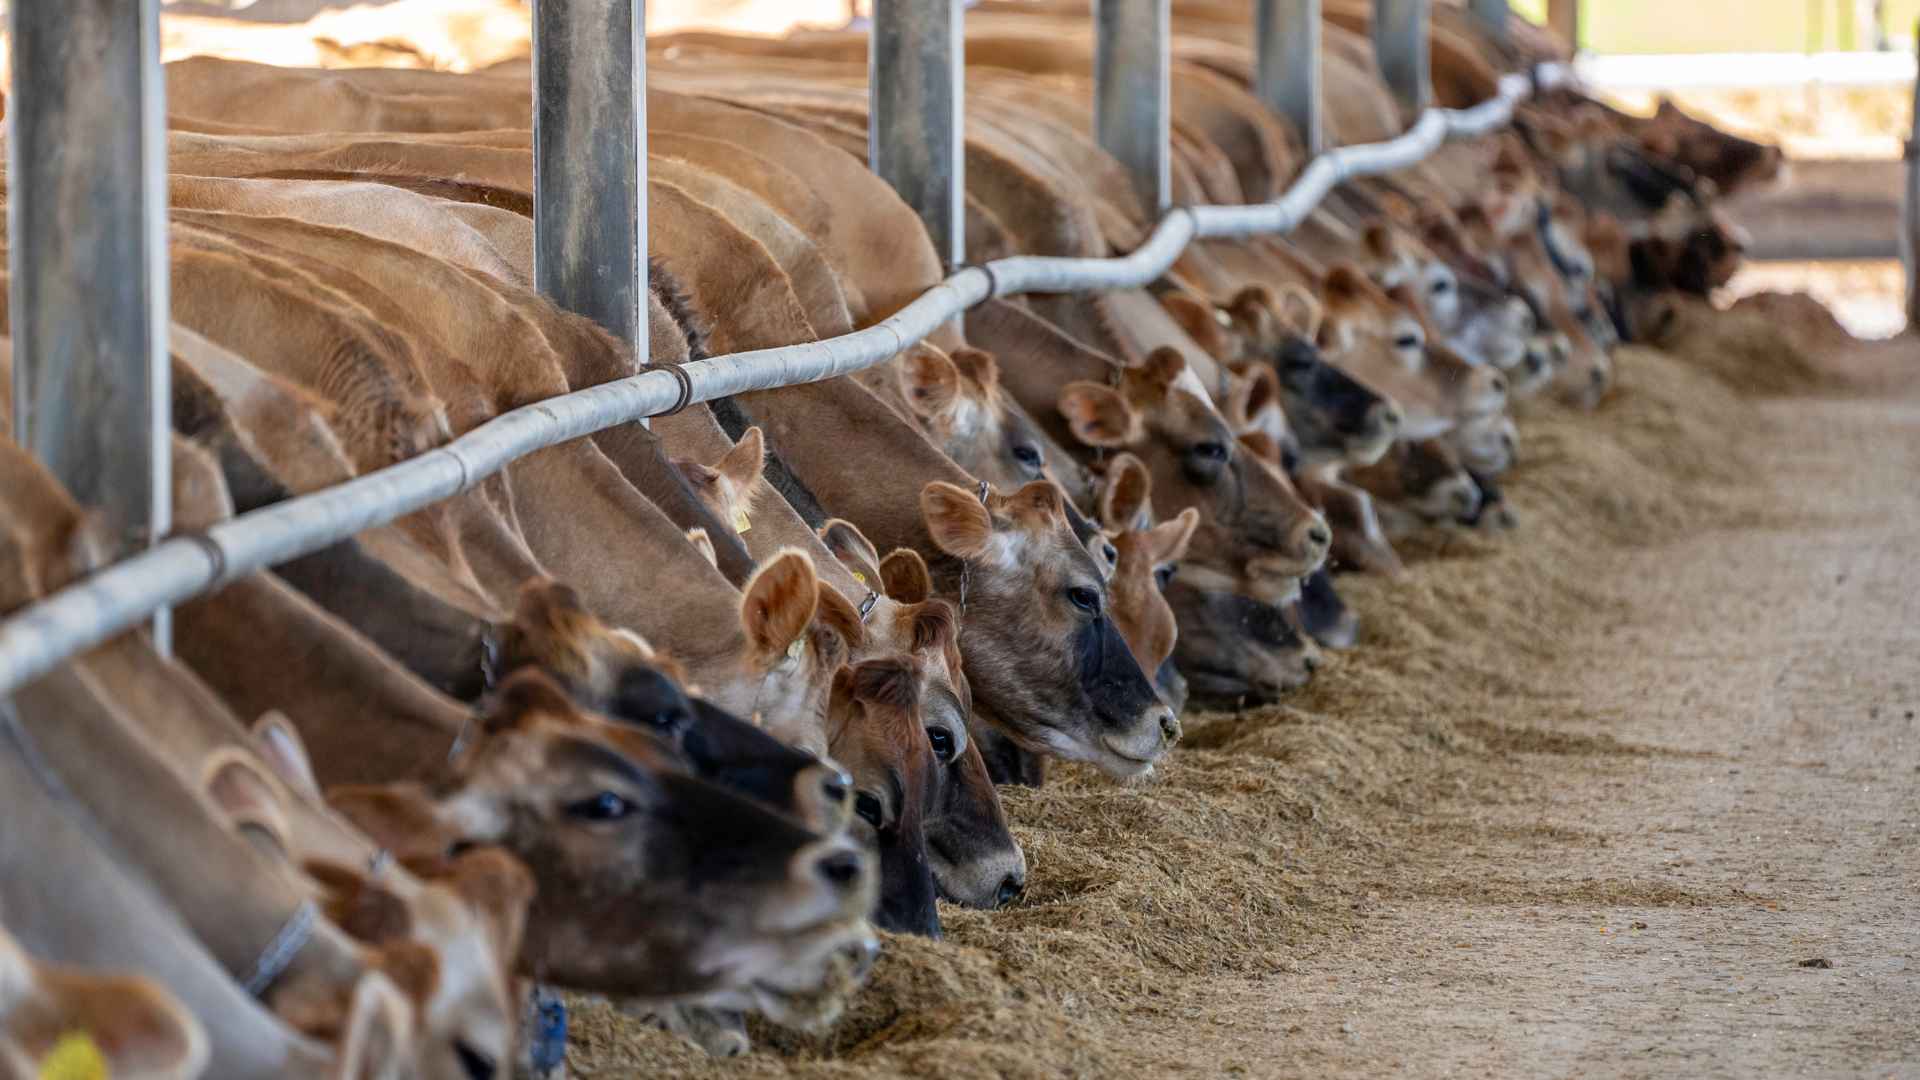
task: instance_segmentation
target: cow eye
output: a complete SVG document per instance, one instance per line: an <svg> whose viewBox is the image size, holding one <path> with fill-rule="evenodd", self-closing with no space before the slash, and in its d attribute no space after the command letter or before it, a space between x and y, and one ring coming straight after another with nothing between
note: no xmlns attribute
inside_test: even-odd
<svg viewBox="0 0 1920 1080"><path fill-rule="evenodd" d="M1418 348L1421 344L1419 337L1412 334L1404 334L1395 338L1393 344L1395 348L1402 350L1409 350Z"/></svg>
<svg viewBox="0 0 1920 1080"><path fill-rule="evenodd" d="M1110 564L1117 564L1118 556L1117 549L1110 543L1103 543L1102 554L1106 561Z"/></svg>
<svg viewBox="0 0 1920 1080"><path fill-rule="evenodd" d="M1197 458L1208 461L1223 461L1227 459L1229 452L1226 444L1216 441L1205 441L1194 444L1189 451Z"/></svg>
<svg viewBox="0 0 1920 1080"><path fill-rule="evenodd" d="M1444 278L1434 281L1430 287L1430 291L1433 295L1438 296L1444 295L1452 291L1454 287L1454 283L1449 279Z"/></svg>
<svg viewBox="0 0 1920 1080"><path fill-rule="evenodd" d="M861 792L855 797L855 812L877 830L881 828L883 816L883 808L879 798L869 793Z"/></svg>
<svg viewBox="0 0 1920 1080"><path fill-rule="evenodd" d="M624 819L636 811L634 804L617 794L609 791L602 791L591 797L574 803L566 807L566 815L581 820L603 822Z"/></svg>
<svg viewBox="0 0 1920 1080"><path fill-rule="evenodd" d="M938 761L945 764L952 760L955 747L952 733L943 728L936 727L928 729L928 735L931 746Z"/></svg>
<svg viewBox="0 0 1920 1080"><path fill-rule="evenodd" d="M1088 614L1099 617L1101 609L1101 600L1098 592L1093 589L1082 586L1077 586L1067 589L1067 599L1078 609Z"/></svg>
<svg viewBox="0 0 1920 1080"><path fill-rule="evenodd" d="M1013 447L1012 453L1016 461L1025 467L1037 470L1043 466L1044 460L1038 448L1031 444L1022 443Z"/></svg>

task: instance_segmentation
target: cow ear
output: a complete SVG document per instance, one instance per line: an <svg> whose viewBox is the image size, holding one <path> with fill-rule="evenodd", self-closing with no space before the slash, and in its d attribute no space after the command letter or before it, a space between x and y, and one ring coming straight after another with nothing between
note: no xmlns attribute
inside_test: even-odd
<svg viewBox="0 0 1920 1080"><path fill-rule="evenodd" d="M959 373L953 362L942 352L930 346L922 346L909 351L901 364L896 365L903 393L914 412L924 419L934 419L947 414L953 407L959 395Z"/></svg>
<svg viewBox="0 0 1920 1080"><path fill-rule="evenodd" d="M817 603L814 624L817 629L825 629L837 636L844 647L843 653L860 649L866 642L865 628L857 608L839 591L823 582L818 585Z"/></svg>
<svg viewBox="0 0 1920 1080"><path fill-rule="evenodd" d="M464 852L452 861L436 882L451 887L467 904L486 928L503 963L511 964L519 952L528 909L535 894L535 883L532 873L518 859L498 848L486 847Z"/></svg>
<svg viewBox="0 0 1920 1080"><path fill-rule="evenodd" d="M1202 299L1182 293L1172 293L1160 298L1161 307L1195 343L1217 359L1225 359L1226 345L1214 307Z"/></svg>
<svg viewBox="0 0 1920 1080"><path fill-rule="evenodd" d="M919 696L915 669L901 656L864 661L851 667L849 691L855 700L897 709L910 709L917 703Z"/></svg>
<svg viewBox="0 0 1920 1080"><path fill-rule="evenodd" d="M1674 100L1670 95L1663 93L1657 98L1656 109L1656 118L1675 118L1684 116Z"/></svg>
<svg viewBox="0 0 1920 1080"><path fill-rule="evenodd" d="M944 482L931 482L923 488L920 501L922 513L933 542L945 553L964 560L978 559L987 552L993 533L992 519L988 510L973 493Z"/></svg>
<svg viewBox="0 0 1920 1080"><path fill-rule="evenodd" d="M1388 261L1398 257L1398 243L1392 228L1388 223L1381 221L1374 221L1365 228L1363 235L1363 243L1369 254L1381 261Z"/></svg>
<svg viewBox="0 0 1920 1080"><path fill-rule="evenodd" d="M707 530L703 527L696 527L686 531L686 539L710 565L717 567L717 552Z"/></svg>
<svg viewBox="0 0 1920 1080"><path fill-rule="evenodd" d="M337 1043L338 1076L354 1078L399 1075L405 1072L413 1052L410 1031L410 1011L403 996L391 980L377 971L370 971L355 985Z"/></svg>
<svg viewBox="0 0 1920 1080"><path fill-rule="evenodd" d="M788 549L760 568L748 583L741 604L741 621L755 660L764 665L777 661L800 636L813 620L818 601L818 580L810 559L803 552Z"/></svg>
<svg viewBox="0 0 1920 1080"><path fill-rule="evenodd" d="M1059 411L1066 419L1075 438L1087 446L1112 449L1123 447L1134 440L1140 420L1132 407L1117 390L1092 382L1074 381L1064 387L1058 400Z"/></svg>
<svg viewBox="0 0 1920 1080"><path fill-rule="evenodd" d="M441 971L438 954L431 946L418 942L399 939L379 948L374 967L392 981L395 987L415 1009L425 1010L440 985Z"/></svg>
<svg viewBox="0 0 1920 1080"><path fill-rule="evenodd" d="M1241 395L1241 412L1249 423L1269 409L1280 407L1278 376L1272 367L1263 364L1254 366L1243 377L1235 391Z"/></svg>
<svg viewBox="0 0 1920 1080"><path fill-rule="evenodd" d="M279 857L286 857L290 847L290 830L281 801L281 794L266 768L245 751L235 746L216 750L209 756L203 771L202 790L234 830L250 840L267 844Z"/></svg>
<svg viewBox="0 0 1920 1080"><path fill-rule="evenodd" d="M55 1049L35 1067L18 1072L19 1076L200 1076L211 1054L207 1036L200 1022L165 987L143 976L104 976L42 968L39 977L65 1030L57 1032L67 1046ZM0 1075L13 1076L7 1056L8 1041L0 1039ZM60 1062L60 1050L79 1051L70 1061ZM89 1059L90 1068L79 1065L82 1058ZM68 1043L75 1036L85 1042Z"/></svg>
<svg viewBox="0 0 1920 1080"><path fill-rule="evenodd" d="M1138 370L1145 379L1163 393L1172 387L1188 369L1186 358L1177 348L1170 346L1160 346L1153 350L1142 362Z"/></svg>
<svg viewBox="0 0 1920 1080"><path fill-rule="evenodd" d="M765 446L761 428L749 427L740 440L721 459L715 467L733 486L743 503L751 504L764 466Z"/></svg>
<svg viewBox="0 0 1920 1080"><path fill-rule="evenodd" d="M913 549L901 548L890 553L880 564L881 591L889 598L904 604L916 604L926 602L932 595L932 583L929 569L923 557Z"/></svg>
<svg viewBox="0 0 1920 1080"><path fill-rule="evenodd" d="M997 362L991 353L972 347L962 347L952 354L953 364L964 377L978 385L983 392L990 395L998 385L998 371Z"/></svg>
<svg viewBox="0 0 1920 1080"><path fill-rule="evenodd" d="M488 733L496 733L517 727L525 720L536 715L567 720L578 719L579 712L574 702L550 676L538 668L527 667L514 671L496 691L486 711L485 726Z"/></svg>
<svg viewBox="0 0 1920 1080"><path fill-rule="evenodd" d="M1143 462L1129 452L1114 456L1107 469L1105 486L1100 495L1099 506L1102 526L1113 533L1137 527L1143 516L1150 517L1151 476Z"/></svg>
<svg viewBox="0 0 1920 1080"><path fill-rule="evenodd" d="M1156 566L1178 561L1183 558L1199 522L1199 512L1190 506L1172 520L1153 527L1147 534L1149 549L1152 553L1152 561Z"/></svg>
<svg viewBox="0 0 1920 1080"><path fill-rule="evenodd" d="M877 552L866 536L853 524L842 519L831 519L819 529L818 535L825 546L855 577L863 586L878 590L880 560Z"/></svg>
<svg viewBox="0 0 1920 1080"><path fill-rule="evenodd" d="M1022 508L1032 514L1049 517L1065 518L1065 494L1053 480L1042 479L1031 481L1024 485L1009 498L1009 505Z"/></svg>
<svg viewBox="0 0 1920 1080"><path fill-rule="evenodd" d="M1325 295L1330 303L1357 300L1365 295L1367 282L1364 273L1350 262L1342 262L1331 269L1326 278L1324 286Z"/></svg>
<svg viewBox="0 0 1920 1080"><path fill-rule="evenodd" d="M317 799L321 797L319 784L303 739L289 719L278 710L270 710L259 717L251 731L251 742L258 755L282 782L295 792Z"/></svg>
<svg viewBox="0 0 1920 1080"><path fill-rule="evenodd" d="M1280 323L1295 334L1310 340L1316 338L1324 316L1323 307L1310 291L1298 283L1289 283L1280 290L1274 302L1274 310Z"/></svg>
<svg viewBox="0 0 1920 1080"><path fill-rule="evenodd" d="M303 863L302 870L321 888L327 919L357 941L377 945L407 939L413 932L413 923L410 911L403 900L390 890L373 884L363 872L327 860L315 859Z"/></svg>
<svg viewBox="0 0 1920 1080"><path fill-rule="evenodd" d="M1280 447L1266 431L1245 431L1236 436L1236 441L1254 457L1275 466L1280 466L1283 462L1283 455Z"/></svg>
<svg viewBox="0 0 1920 1080"><path fill-rule="evenodd" d="M455 842L464 838L445 822L439 808L420 785L409 783L340 786L327 790L327 803L377 845L390 851L399 862L434 869Z"/></svg>
<svg viewBox="0 0 1920 1080"><path fill-rule="evenodd" d="M912 639L912 651L916 653L936 652L944 656L947 650L953 647L957 637L957 617L953 606L945 600L931 599L919 605L913 616Z"/></svg>

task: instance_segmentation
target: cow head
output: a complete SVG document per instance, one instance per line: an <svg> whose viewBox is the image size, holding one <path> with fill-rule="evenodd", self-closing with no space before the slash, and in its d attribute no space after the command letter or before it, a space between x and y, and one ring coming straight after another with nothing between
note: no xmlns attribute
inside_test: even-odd
<svg viewBox="0 0 1920 1080"><path fill-rule="evenodd" d="M537 671L522 671L507 679L443 777L431 789L404 785L336 790L329 795L335 806L403 860L419 864L482 845L504 848L531 869L538 886L521 947L520 970L562 985L644 1000L699 998L726 993L747 995L779 1018L778 993L761 1003L756 991L869 939L865 919L875 896L876 875L868 858L844 837L822 837L774 810L681 771L672 749L643 731L589 717L562 689Z"/></svg>
<svg viewBox="0 0 1920 1080"><path fill-rule="evenodd" d="M1756 142L1720 130L1683 112L1670 98L1661 97L1654 118L1640 122L1635 133L1641 148L1684 167L1696 176L1712 182L1723 195L1781 183L1788 172L1786 158L1778 146Z"/></svg>
<svg viewBox="0 0 1920 1080"><path fill-rule="evenodd" d="M847 778L840 770L811 754L792 747L712 702L687 695L680 668L637 635L604 626L569 586L549 581L534 581L523 586L514 619L500 639L499 670L505 674L531 665L553 677L582 707L643 728L677 748L693 773L796 816L811 828L830 832L844 824L852 812Z"/></svg>
<svg viewBox="0 0 1920 1080"><path fill-rule="evenodd" d="M1387 222L1377 222L1369 226L1363 236L1365 257L1362 264L1376 283L1390 290L1405 290L1407 307L1422 309L1437 339L1475 364L1484 364L1505 370L1517 363L1534 328L1533 313L1525 301L1509 294L1491 280L1463 274L1431 248Z"/></svg>
<svg viewBox="0 0 1920 1080"><path fill-rule="evenodd" d="M1110 596L1097 564L1068 525L1059 488L1037 481L1007 495L971 492L940 482L924 487L920 506L934 544L959 563L952 591L961 604L961 641L968 679L981 701L1006 725L1010 736L1031 750L1095 763L1115 777L1145 774L1179 735L1179 725L1133 660L1110 615Z"/></svg>
<svg viewBox="0 0 1920 1080"><path fill-rule="evenodd" d="M1024 888L1027 864L972 734L972 695L961 665L958 613L950 602L934 597L931 576L924 560L910 549L898 549L882 560L863 534L848 522L833 520L820 529L821 538L858 580L877 591L866 619L866 647L855 654L858 660L904 655L912 656L923 676L920 713L935 760L936 804L924 827L936 886L943 896L972 907L993 908L1008 902Z"/></svg>
<svg viewBox="0 0 1920 1080"><path fill-rule="evenodd" d="M738 534L751 528L751 509L762 487L761 478L765 460L764 438L759 427L751 427L718 461L710 465L687 459L673 459L672 463L685 479L699 501L719 521L728 524Z"/></svg>
<svg viewBox="0 0 1920 1080"><path fill-rule="evenodd" d="M940 936L936 888L924 824L934 812L937 795L936 762L920 713L925 674L911 657L893 657L850 664L836 676L830 712L830 746L836 758L846 763L854 778L856 823L852 832L877 852L882 876L875 921L884 930Z"/></svg>
<svg viewBox="0 0 1920 1080"><path fill-rule="evenodd" d="M1282 477L1258 466L1240 450L1235 435L1177 351L1165 347L1150 354L1139 367L1114 370L1112 386L1079 380L1064 386L1057 404L1080 442L1105 451L1133 449L1149 467L1155 497L1165 514L1195 508L1202 520L1192 539L1189 561L1195 571L1208 570L1223 587L1245 589L1252 595L1276 598L1291 594L1300 577L1322 564L1332 536L1323 522Z"/></svg>
<svg viewBox="0 0 1920 1080"><path fill-rule="evenodd" d="M1506 376L1494 367L1470 365L1439 341L1413 295L1403 285L1391 295L1377 286L1351 263L1341 263L1330 271L1324 283L1325 318L1321 329L1321 343L1333 362L1371 385L1387 390L1401 405L1433 423L1448 423L1503 408L1507 392Z"/></svg>
<svg viewBox="0 0 1920 1080"><path fill-rule="evenodd" d="M1479 510L1480 494L1452 442L1443 436L1430 439L1398 443L1391 454L1375 465L1348 471L1347 480L1371 494L1377 505L1388 507L1418 523L1429 524L1459 521L1475 515Z"/></svg>
<svg viewBox="0 0 1920 1080"><path fill-rule="evenodd" d="M1181 629L1172 658L1186 680L1193 701L1209 706L1233 708L1276 701L1283 692L1305 685L1320 662L1317 650L1289 624L1281 608L1236 594L1206 590L1187 584L1177 572L1165 592Z"/></svg>

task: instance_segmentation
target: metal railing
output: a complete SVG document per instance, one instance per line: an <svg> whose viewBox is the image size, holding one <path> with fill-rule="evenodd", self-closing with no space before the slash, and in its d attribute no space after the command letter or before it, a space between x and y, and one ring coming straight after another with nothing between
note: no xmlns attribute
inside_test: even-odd
<svg viewBox="0 0 1920 1080"><path fill-rule="evenodd" d="M680 401L680 384L666 371L651 371L509 411L430 452L344 483L243 514L196 534L175 537L103 569L0 622L0 695L5 695L70 658L164 610L252 573L313 552L464 491L529 453L666 411ZM872 327L833 339L716 357L684 365L693 402L837 377L881 363L986 299L1028 292L1067 293L1145 286L1163 275L1193 240L1281 234L1297 226L1334 187L1348 179L1400 170L1421 162L1447 139L1486 135L1508 124L1516 106L1535 90L1567 81L1571 73L1555 65L1501 79L1496 97L1465 110L1426 110L1406 133L1388 142L1330 150L1314 158L1285 194L1272 202L1242 206L1197 206L1168 209L1144 243L1125 256L1110 258L1011 257L956 271L895 314ZM639 87L641 57L629 49L628 63L595 69L614 76L601 87ZM606 11L637 0L564 0L573 8ZM633 233L622 231L600 239L624 247ZM1169 43L1162 33L1157 47L1164 55Z"/></svg>

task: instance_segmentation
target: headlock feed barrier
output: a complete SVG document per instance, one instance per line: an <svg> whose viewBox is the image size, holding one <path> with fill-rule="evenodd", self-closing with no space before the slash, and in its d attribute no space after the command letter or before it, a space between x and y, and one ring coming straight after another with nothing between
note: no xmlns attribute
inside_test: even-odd
<svg viewBox="0 0 1920 1080"><path fill-rule="evenodd" d="M1142 287L1162 276L1192 240L1288 233L1340 182L1415 166L1448 139L1482 136L1506 126L1520 101L1571 78L1559 64L1501 78L1495 97L1465 110L1426 109L1400 138L1318 153L1283 197L1260 205L1166 207L1170 0L1098 0L1096 129L1163 214L1137 249L1115 258L1011 257L957 270L895 314L868 328L836 338L693 361L674 372L656 369L512 410L425 454L323 490L258 509L129 555L0 622L0 696L178 603L461 493L529 453L687 404L844 375L885 361L974 306L995 297ZM117 440L144 445L149 461L116 465L113 477L143 469L136 491L165 490L166 422L166 309L163 219L164 139L154 0L14 0L15 99L8 108L17 409L45 427L109 427ZM591 314L645 355L645 241L644 0L535 0L536 279L542 290L570 309ZM875 164L926 220L944 259L960 263L961 38L959 0L876 0L872 92ZM54 259L27 244L28 199L64 210L88 203L60 197L90 184L61 161L117 162L126 191L103 196L131 234L159 241L124 246L126 258ZM1261 96L1312 133L1319 130L1318 65L1296 39L1318 33L1319 0L1255 0ZM1426 0L1375 0L1376 48L1391 87L1408 103L1426 101ZM82 33L111 43L134 72L141 108L129 110L101 74L68 62ZM97 349L99 364L63 367L48 346L69 348L81 323L150 327L152 336ZM110 414L49 415L85 378L145 391ZM74 463L52 460L38 439L28 443L83 500L97 506L114 493L74 483ZM64 139L67 156L31 152L34 133ZM23 289L52 278L54 300L22 304ZM1504 29L1504 2L1475 0L1472 9ZM124 518L165 524L163 498L152 516Z"/></svg>

